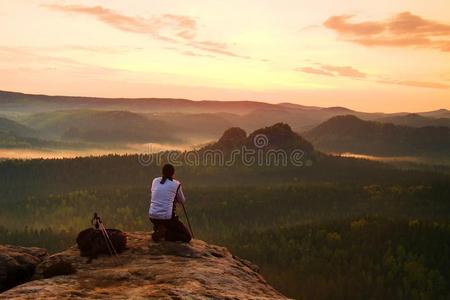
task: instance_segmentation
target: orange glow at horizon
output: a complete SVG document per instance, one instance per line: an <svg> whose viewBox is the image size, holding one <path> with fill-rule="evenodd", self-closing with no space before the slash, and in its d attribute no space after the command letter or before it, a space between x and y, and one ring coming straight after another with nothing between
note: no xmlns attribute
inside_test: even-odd
<svg viewBox="0 0 450 300"><path fill-rule="evenodd" d="M109 97L167 97L200 100L209 99L230 101L247 100L294 103L319 106L344 106L361 111L410 112L450 108L450 4L449 0L432 0L425 3L419 0L406 0L350 1L346 3L330 0L307 1L303 0L260 1L256 0L219 2L200 0L192 4L182 0L154 1L137 0L132 2L104 0L69 0L64 2L51 0L0 0L0 73L0 90L45 94Z"/></svg>

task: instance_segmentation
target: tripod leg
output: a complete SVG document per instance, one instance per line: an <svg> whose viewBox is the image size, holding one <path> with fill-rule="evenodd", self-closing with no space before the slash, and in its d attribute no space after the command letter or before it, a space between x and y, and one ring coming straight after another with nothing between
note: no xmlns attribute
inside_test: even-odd
<svg viewBox="0 0 450 300"><path fill-rule="evenodd" d="M181 202L184 212L184 214L185 214L188 225L192 238L194 239L194 235L192 229L189 219L187 212L185 208L184 203Z"/></svg>
<svg viewBox="0 0 450 300"><path fill-rule="evenodd" d="M102 232L103 230L105 237L106 235L107 240L109 243L109 245L113 251L116 256L118 256L118 254L106 230L106 229L103 224L101 224Z"/></svg>
<svg viewBox="0 0 450 300"><path fill-rule="evenodd" d="M109 253L110 253L110 256L113 256L113 252L108 241L107 236L106 237L104 230L103 232L102 226L100 226L100 230L106 245Z"/></svg>

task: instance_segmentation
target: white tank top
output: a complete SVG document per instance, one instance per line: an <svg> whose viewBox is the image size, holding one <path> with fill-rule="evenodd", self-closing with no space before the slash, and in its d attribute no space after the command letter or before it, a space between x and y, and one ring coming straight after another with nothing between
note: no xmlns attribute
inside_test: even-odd
<svg viewBox="0 0 450 300"><path fill-rule="evenodd" d="M184 203L185 199L181 186L180 182L174 179L173 180L167 179L164 184L161 184L162 177L158 177L153 180L151 187L151 201L149 210L149 214L150 218L159 219L172 219L173 206L175 197L178 189L176 201Z"/></svg>

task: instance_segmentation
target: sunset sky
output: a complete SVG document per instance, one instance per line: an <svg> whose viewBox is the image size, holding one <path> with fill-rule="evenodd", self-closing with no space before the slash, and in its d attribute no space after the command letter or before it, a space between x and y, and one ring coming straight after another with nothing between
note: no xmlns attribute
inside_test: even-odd
<svg viewBox="0 0 450 300"><path fill-rule="evenodd" d="M48 94L117 97L179 97L191 99L250 100L324 106L342 106L365 111L423 111L444 108L450 109L450 0L445 0L351 0L347 1L327 0L304 1L298 0L250 0L244 1L184 0L129 0L125 1L73 0L62 1L42 0L0 0L0 90Z"/></svg>

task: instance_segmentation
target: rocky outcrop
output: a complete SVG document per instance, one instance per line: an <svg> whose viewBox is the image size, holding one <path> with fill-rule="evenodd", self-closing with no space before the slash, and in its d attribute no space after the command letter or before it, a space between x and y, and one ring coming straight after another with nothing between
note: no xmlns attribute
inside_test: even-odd
<svg viewBox="0 0 450 300"><path fill-rule="evenodd" d="M243 129L236 127L231 128L225 131L220 139L216 142L208 145L200 150L221 150L226 153L233 150L241 150L244 146L248 149L258 149L266 151L271 149L274 150L283 150L289 153L294 150L301 150L306 157L312 158L317 154L312 144L296 133L292 129L288 124L282 123L277 123L273 125L256 130L248 135L246 133Z"/></svg>
<svg viewBox="0 0 450 300"><path fill-rule="evenodd" d="M150 233L140 232L128 233L128 249L117 257L101 256L87 264L87 259L79 256L79 250L74 246L63 252L48 256L36 269L35 280L16 287L0 294L0 299L39 299L43 298L56 299L78 298L99 299L284 299L286 298L269 285L265 281L257 272L257 267L246 261L235 257L225 248L208 244L199 240L194 240L187 244L172 242L153 243L150 239ZM59 264L59 268L53 267L59 272L43 274L55 265Z"/></svg>
<svg viewBox="0 0 450 300"><path fill-rule="evenodd" d="M0 245L0 292L17 285L30 280L34 273L37 265L42 262L44 258L48 255L47 250L40 248L30 247L30 248L8 245Z"/></svg>
<svg viewBox="0 0 450 300"><path fill-rule="evenodd" d="M246 132L242 129L237 127L233 127L228 129L224 132L222 136L215 144L211 145L211 148L214 149L228 150L239 149L245 143L247 136Z"/></svg>

